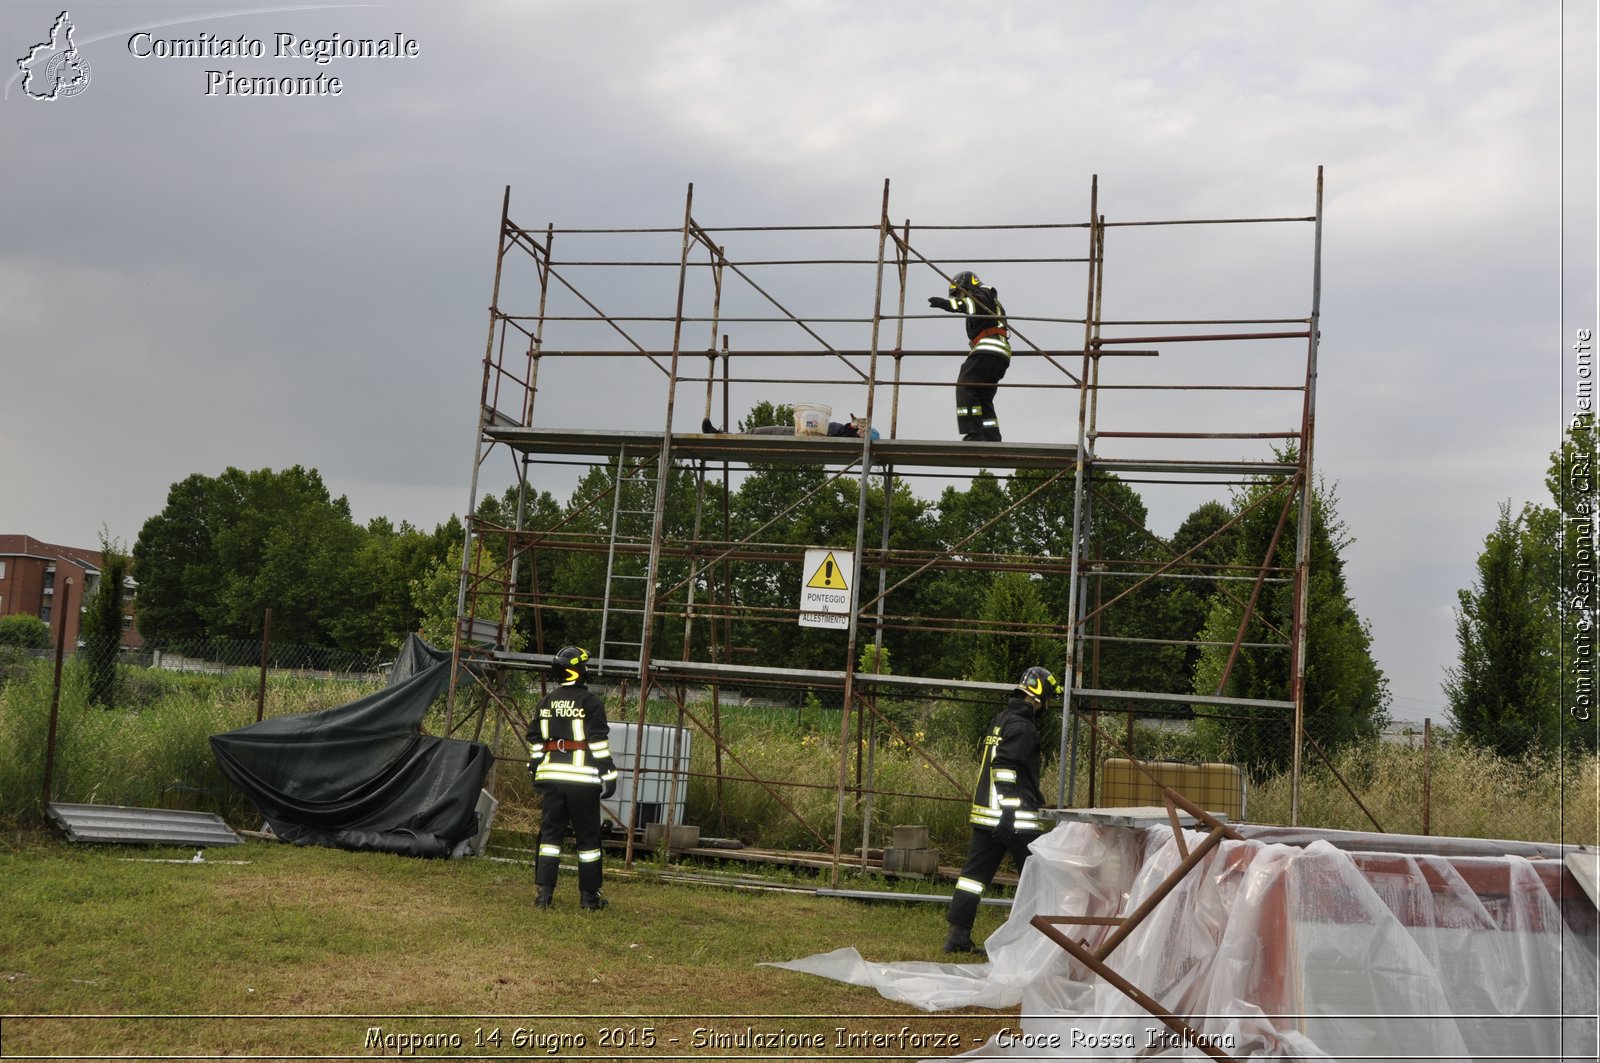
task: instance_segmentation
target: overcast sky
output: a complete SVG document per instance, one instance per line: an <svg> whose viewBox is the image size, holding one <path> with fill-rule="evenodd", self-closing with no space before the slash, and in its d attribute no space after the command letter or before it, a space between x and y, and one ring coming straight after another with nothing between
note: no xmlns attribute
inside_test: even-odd
<svg viewBox="0 0 1600 1063"><path fill-rule="evenodd" d="M1514 0L1342 3L832 2L598 2L246 6L117 4L67 9L88 81L77 93L40 101L16 64L48 39L61 8L5 1L0 153L0 531L94 547L103 527L128 546L177 480L228 468L314 466L362 521L381 515L428 529L466 507L501 192L510 185L513 218L526 226L677 226L692 181L696 220L705 225L876 224L887 178L893 218L935 223L1083 222L1093 176L1110 220L1309 215L1319 164L1327 173L1316 462L1355 541L1347 550L1349 584L1402 717L1444 719L1443 675L1455 659L1454 610L1500 501L1547 501L1542 477L1572 401L1572 335L1595 324L1595 21L1592 3ZM1286 250L1212 232L1216 244L1169 254L1115 234L1108 245L1107 314L1134 307L1133 288L1228 313L1267 304L1298 317L1309 310L1309 245ZM275 59L276 36L412 39L417 55L401 59ZM340 94L287 99L227 96L206 74L339 78ZM629 379L590 381L592 427L660 429L661 406L630 406ZM1061 418L1019 391L1000 397L1007 439L1061 440ZM264 57L138 55L202 36L262 41ZM925 391L900 434L950 437L949 394ZM1033 279L990 272L1013 315L1042 315ZM1269 280L1218 307L1229 276L1265 263ZM1151 506L1156 531L1169 534L1180 517ZM949 320L929 343L959 344ZM838 316L871 308L858 294Z"/></svg>

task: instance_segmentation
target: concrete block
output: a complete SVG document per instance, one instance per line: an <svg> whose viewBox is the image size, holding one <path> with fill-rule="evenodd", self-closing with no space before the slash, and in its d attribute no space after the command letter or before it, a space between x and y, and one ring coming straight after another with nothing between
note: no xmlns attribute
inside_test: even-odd
<svg viewBox="0 0 1600 1063"><path fill-rule="evenodd" d="M673 851L699 847L700 831L699 826L677 825L669 825L658 823L646 824L644 845L646 849L659 849L665 839L669 851Z"/></svg>
<svg viewBox="0 0 1600 1063"><path fill-rule="evenodd" d="M922 848L910 849L890 847L883 850L883 869L886 874L924 876L937 871L940 857L940 850L931 848Z"/></svg>
<svg viewBox="0 0 1600 1063"><path fill-rule="evenodd" d="M892 828L892 836L891 847L898 849L924 849L928 847L929 837L929 828L924 825L897 825Z"/></svg>

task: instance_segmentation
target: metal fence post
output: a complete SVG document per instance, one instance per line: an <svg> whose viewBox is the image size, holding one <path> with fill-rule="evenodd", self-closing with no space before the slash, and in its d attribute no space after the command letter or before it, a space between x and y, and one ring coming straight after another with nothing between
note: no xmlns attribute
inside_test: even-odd
<svg viewBox="0 0 1600 1063"><path fill-rule="evenodd" d="M264 703L270 642L271 607L266 607L264 614L264 622L260 660L260 669L258 687L258 700L256 722L262 722L264 715Z"/></svg>
<svg viewBox="0 0 1600 1063"><path fill-rule="evenodd" d="M49 716L42 793L43 805L47 808L51 800L53 780L53 766L56 744L62 671L66 636L66 625L73 581L70 576L64 579L62 597L57 607L60 613L56 642L53 685Z"/></svg>
<svg viewBox="0 0 1600 1063"><path fill-rule="evenodd" d="M1423 730L1423 810L1422 835L1429 835L1431 831L1431 718L1425 718Z"/></svg>

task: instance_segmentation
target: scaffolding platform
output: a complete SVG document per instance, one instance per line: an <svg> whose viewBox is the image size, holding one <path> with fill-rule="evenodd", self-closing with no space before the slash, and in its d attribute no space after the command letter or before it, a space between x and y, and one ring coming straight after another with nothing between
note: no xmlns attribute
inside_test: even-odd
<svg viewBox="0 0 1600 1063"><path fill-rule="evenodd" d="M1072 444L1020 442L975 442L956 440L882 439L870 441L848 436L792 436L734 432L728 433L674 433L670 442L674 457L746 464L777 464L846 466L862 462L870 443L872 466L1053 469L1076 462L1078 448ZM488 427L485 436L525 454L611 458L620 454L632 458L658 455L666 435L660 432L504 427Z"/></svg>
<svg viewBox="0 0 1600 1063"><path fill-rule="evenodd" d="M880 438L871 442L871 468L1058 469L1076 463L1080 448L1070 443ZM851 466L863 460L866 441L855 437L791 436L750 433L695 433L673 433L670 452L677 458L744 464ZM664 432L521 427L490 424L484 428L484 438L531 457L645 458L660 454ZM1293 475L1299 467L1296 463L1276 461L1193 461L1090 456L1095 468L1108 473L1138 472L1180 475Z"/></svg>

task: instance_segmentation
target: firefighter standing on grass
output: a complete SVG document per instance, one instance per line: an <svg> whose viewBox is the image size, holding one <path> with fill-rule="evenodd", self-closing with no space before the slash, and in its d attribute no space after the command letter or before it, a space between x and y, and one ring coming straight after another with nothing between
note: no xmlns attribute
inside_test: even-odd
<svg viewBox="0 0 1600 1063"><path fill-rule="evenodd" d="M984 286L972 271L961 271L950 282L947 296L930 296L929 303L933 308L964 315L970 349L958 372L955 395L958 428L966 441L998 441L1002 440L994 401L998 383L1008 370L1012 354L1004 310L994 288Z"/></svg>
<svg viewBox="0 0 1600 1063"><path fill-rule="evenodd" d="M1040 786L1040 753L1038 719L1048 698L1063 693L1060 684L1048 669L1034 665L1025 671L1004 707L992 719L983 744L979 773L970 816L972 827L968 853L947 913L949 931L942 950L947 953L984 951L971 940L971 931L981 898L1008 852L1019 872L1029 855L1028 845L1047 829L1038 813L1044 802Z"/></svg>
<svg viewBox="0 0 1600 1063"><path fill-rule="evenodd" d="M537 891L533 906L541 910L550 907L558 875L563 838L570 823L576 837L579 864L578 877L581 909L600 909L607 905L600 892L602 882L600 802L615 792L618 774L610 751L608 726L602 699L586 687L588 651L570 645L558 651L551 670L559 685L542 699L529 729L530 770L541 799L542 814L535 877Z"/></svg>

